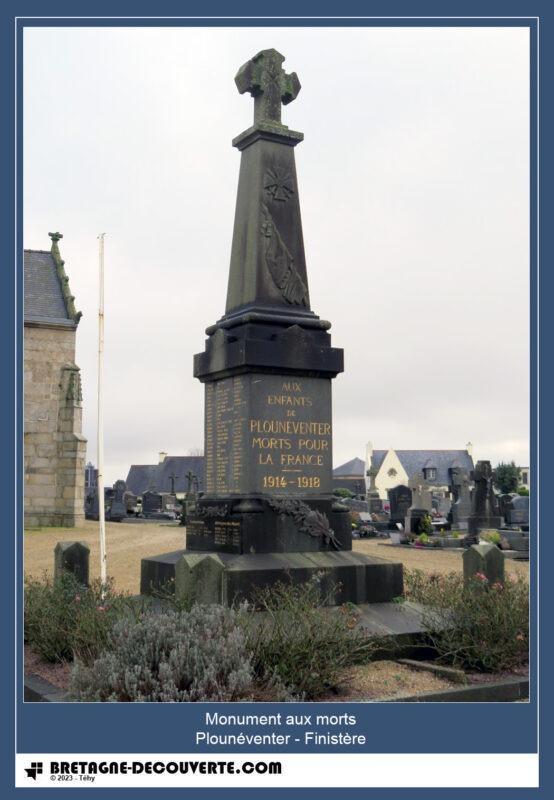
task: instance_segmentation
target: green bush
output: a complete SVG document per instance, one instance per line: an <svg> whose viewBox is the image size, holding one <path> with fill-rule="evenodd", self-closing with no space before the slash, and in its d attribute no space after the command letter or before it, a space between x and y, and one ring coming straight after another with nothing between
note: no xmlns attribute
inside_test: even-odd
<svg viewBox="0 0 554 800"><path fill-rule="evenodd" d="M325 608L327 597L321 593L319 580L312 580L300 585L279 583L271 588L257 591L254 602L262 612L243 616L254 672L260 682L274 681L285 687L291 695L301 699L310 700L323 694L335 685L339 673L344 667L370 660L377 648L377 643L369 640L366 634L355 627L357 619L354 608L348 605L335 609Z"/></svg>
<svg viewBox="0 0 554 800"><path fill-rule="evenodd" d="M521 496L529 496L529 490L528 488L524 486L520 486L517 490L517 494Z"/></svg>
<svg viewBox="0 0 554 800"><path fill-rule="evenodd" d="M93 582L89 588L83 587L72 574L66 573L55 583L46 574L41 581L26 576L24 596L24 637L26 642L48 662L71 661L76 653L82 661L89 663L105 648L109 634L116 620L123 614L134 615L137 611L132 600L125 595L114 592L112 581L103 587L99 581Z"/></svg>
<svg viewBox="0 0 554 800"><path fill-rule="evenodd" d="M346 488L337 488L332 491L334 496L342 498L351 499L355 496L353 492Z"/></svg>
<svg viewBox="0 0 554 800"><path fill-rule="evenodd" d="M426 514L423 518L419 520L419 524L418 529L421 534L426 534L428 535L432 533L433 529L432 522L432 518L430 514Z"/></svg>
<svg viewBox="0 0 554 800"><path fill-rule="evenodd" d="M409 599L424 605L423 624L441 660L466 668L494 672L512 669L527 662L529 645L529 585L523 577L511 578L502 583L498 582L491 584L481 572L465 585L462 575L454 572L446 575L426 574L419 570L404 570L405 593Z"/></svg>
<svg viewBox="0 0 554 800"><path fill-rule="evenodd" d="M239 623L240 612L220 606L205 606L197 605L187 612L168 610L147 613L137 620L123 619L116 623L110 637L109 648L89 667L78 661L74 665L71 678L71 695L79 701L168 702L203 701L232 701L246 698L253 688L253 674L244 629Z"/></svg>

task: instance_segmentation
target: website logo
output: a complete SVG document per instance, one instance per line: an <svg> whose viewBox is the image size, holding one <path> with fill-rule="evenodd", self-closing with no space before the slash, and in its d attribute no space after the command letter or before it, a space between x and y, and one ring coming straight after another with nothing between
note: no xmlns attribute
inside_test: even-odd
<svg viewBox="0 0 554 800"><path fill-rule="evenodd" d="M30 768L25 768L25 771L28 777L36 781L36 776L43 773L43 762L31 762Z"/></svg>

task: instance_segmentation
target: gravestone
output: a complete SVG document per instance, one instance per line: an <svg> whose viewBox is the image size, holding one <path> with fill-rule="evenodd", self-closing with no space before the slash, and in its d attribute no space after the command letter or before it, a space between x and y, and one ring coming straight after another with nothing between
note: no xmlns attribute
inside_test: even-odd
<svg viewBox="0 0 554 800"><path fill-rule="evenodd" d="M390 522L394 524L401 523L404 525L405 518L412 503L412 493L410 488L404 485L400 485L388 490L387 490L390 506Z"/></svg>
<svg viewBox="0 0 554 800"><path fill-rule="evenodd" d="M404 524L406 533L420 533L422 520L427 516L431 514L432 508L432 494L425 482L423 473L417 473L414 477L410 479L408 485L412 495L412 501L406 515Z"/></svg>
<svg viewBox="0 0 554 800"><path fill-rule="evenodd" d="M70 541L66 542L58 542L54 551L54 582L58 582L64 573L71 573L79 582L85 586L89 586L89 566L90 548L86 542Z"/></svg>
<svg viewBox="0 0 554 800"><path fill-rule="evenodd" d="M127 490L124 494L124 500L128 516L136 515L137 501L137 495Z"/></svg>
<svg viewBox="0 0 554 800"><path fill-rule="evenodd" d="M153 490L147 490L142 495L142 511L145 516L148 514L161 511L162 507L162 497L161 493Z"/></svg>
<svg viewBox="0 0 554 800"><path fill-rule="evenodd" d="M452 505L452 501L451 498L444 496L446 495L433 493L432 498L433 507L438 514L443 517L447 518L450 513Z"/></svg>
<svg viewBox="0 0 554 800"><path fill-rule="evenodd" d="M505 557L501 550L495 545L491 544L484 544L476 545L474 544L465 550L462 556L463 560L463 569L464 581L469 581L475 578L477 573L484 575L490 584L497 582L503 583L505 579Z"/></svg>
<svg viewBox="0 0 554 800"><path fill-rule="evenodd" d="M304 136L281 123L281 106L294 100L301 88L296 73L287 74L282 66L284 57L272 49L262 51L240 68L235 79L238 91L254 96L254 124L232 142L241 153L241 160L225 314L206 330L205 350L194 357L194 375L205 385L205 492L186 521L186 557L190 553L218 554L225 567L213 602L231 602L236 596L249 598L258 586L268 586L285 579L296 584L320 573L342 586L334 601L368 602L371 598L390 599L402 592L402 566L353 552L349 510L332 495L332 441L331 382L343 369L343 350L331 347L330 324L311 311L304 250L294 149ZM141 590L147 592L159 574L171 574L184 551L143 560Z"/></svg>
<svg viewBox="0 0 554 800"><path fill-rule="evenodd" d="M528 553L529 551L529 533L521 530L503 529L500 531L501 535L501 548L504 550L510 550Z"/></svg>
<svg viewBox="0 0 554 800"><path fill-rule="evenodd" d="M483 530L500 528L502 522L497 498L494 492L494 473L491 467L490 461L484 460L478 462L471 476L476 486L472 494L472 511L468 521L468 534L463 542L467 546L478 543L479 532Z"/></svg>
<svg viewBox="0 0 554 800"><path fill-rule="evenodd" d="M512 498L516 496L515 493L505 493L497 496L501 516L503 519L505 524L509 524L509 516Z"/></svg>
<svg viewBox="0 0 554 800"><path fill-rule="evenodd" d="M467 530L468 524L468 519L471 513L471 505L470 476L469 471L461 467L451 467L452 490L454 497L454 501L451 508L450 514L453 529L460 530Z"/></svg>
<svg viewBox="0 0 554 800"><path fill-rule="evenodd" d="M383 500L378 496L369 496L369 511L372 513L376 513L381 514L384 510L383 504Z"/></svg>
<svg viewBox="0 0 554 800"><path fill-rule="evenodd" d="M127 517L127 505L125 500L126 484L124 480L117 480L113 486L113 494L111 500L109 512L109 517L110 521L120 521Z"/></svg>
<svg viewBox="0 0 554 800"><path fill-rule="evenodd" d="M98 521L99 517L99 506L98 489L97 487L93 487L85 498L85 518ZM111 487L104 487L104 515L106 520L110 520L110 510L112 501L114 494L114 489Z"/></svg>
<svg viewBox="0 0 554 800"><path fill-rule="evenodd" d="M519 527L523 530L529 530L529 496L522 496L516 495L512 497L507 513L506 524Z"/></svg>

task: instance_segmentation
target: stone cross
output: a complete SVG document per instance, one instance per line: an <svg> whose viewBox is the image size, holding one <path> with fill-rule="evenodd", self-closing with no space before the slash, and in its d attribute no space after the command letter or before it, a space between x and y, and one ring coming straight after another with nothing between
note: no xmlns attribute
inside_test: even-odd
<svg viewBox="0 0 554 800"><path fill-rule="evenodd" d="M418 472L410 479L408 485L412 492L412 508L431 510L432 505L430 501L430 494L425 483L425 480L422 472Z"/></svg>
<svg viewBox="0 0 554 800"><path fill-rule="evenodd" d="M249 92L254 98L254 124L265 122L281 124L281 103L288 104L296 98L300 90L301 86L296 73L287 74L282 67L284 57L274 49L268 49L260 52L240 68L235 78L235 82L240 93Z"/></svg>
<svg viewBox="0 0 554 800"><path fill-rule="evenodd" d="M197 477L193 471L189 470L184 477L187 479L188 485L187 492L189 494L198 492L198 481Z"/></svg>

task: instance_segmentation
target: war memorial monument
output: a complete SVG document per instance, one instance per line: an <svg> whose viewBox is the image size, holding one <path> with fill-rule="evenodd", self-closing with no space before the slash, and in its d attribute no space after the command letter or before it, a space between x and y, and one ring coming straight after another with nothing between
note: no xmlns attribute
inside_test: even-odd
<svg viewBox="0 0 554 800"><path fill-rule="evenodd" d="M194 375L205 385L205 491L192 515L187 516L186 549L142 560L141 590L144 594L174 578L177 593L188 594L197 601L229 604L239 598L250 598L254 589L281 581L303 582L316 576L334 604L384 602L402 594L402 566L352 551L350 512L332 493L332 415L331 382L343 369L343 350L331 346L330 325L311 310L293 149L304 137L281 122L281 106L296 99L301 85L295 73L287 74L283 68L284 57L272 49L262 51L241 67L234 80L240 93L249 93L254 99L254 124L232 141L241 154L241 161L225 315L207 329L205 350L194 357Z"/></svg>

